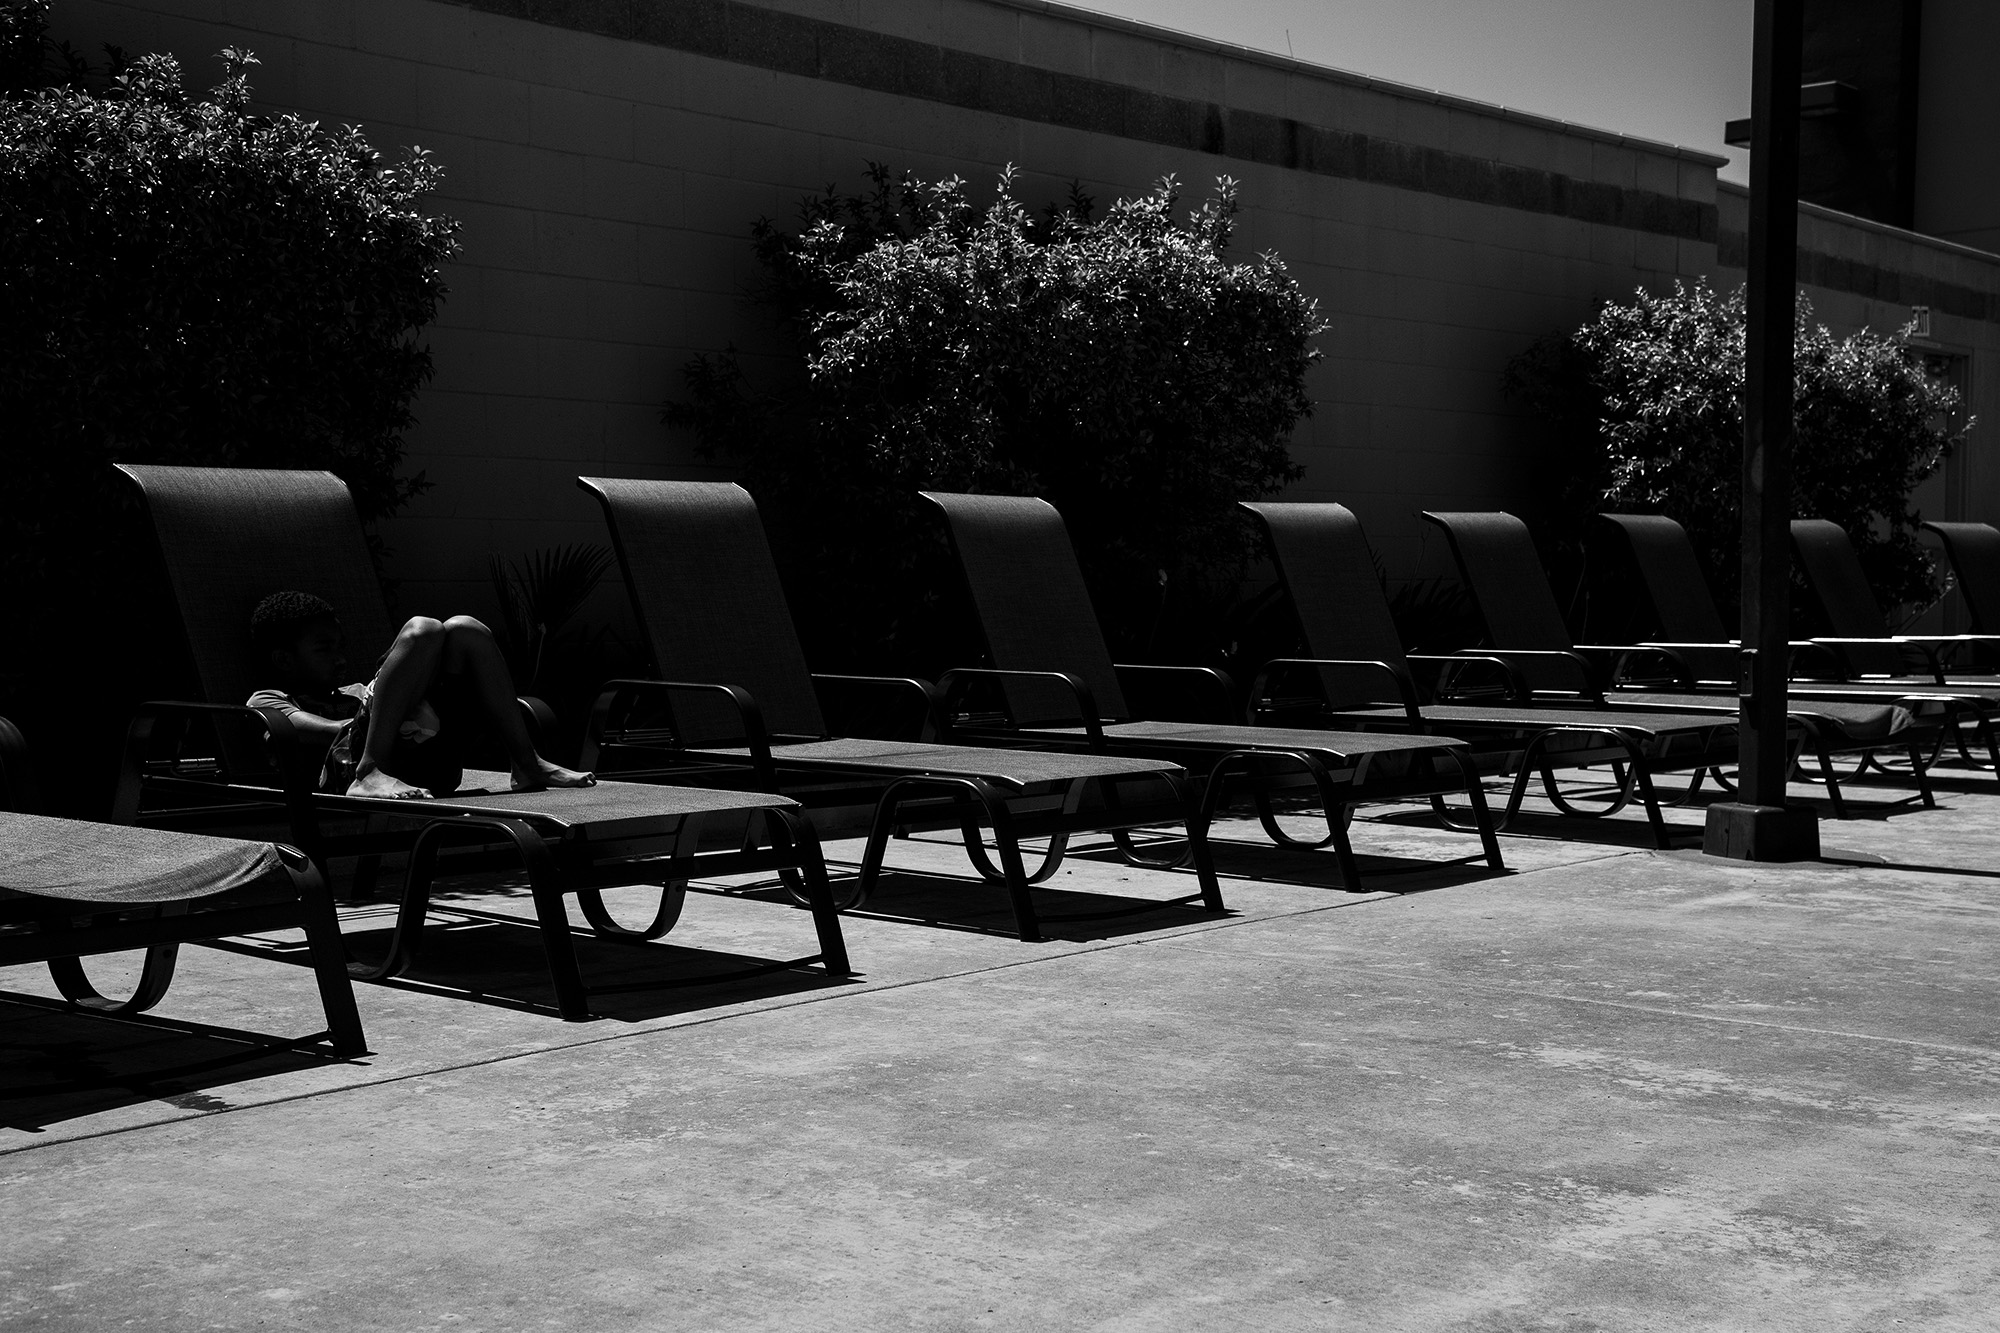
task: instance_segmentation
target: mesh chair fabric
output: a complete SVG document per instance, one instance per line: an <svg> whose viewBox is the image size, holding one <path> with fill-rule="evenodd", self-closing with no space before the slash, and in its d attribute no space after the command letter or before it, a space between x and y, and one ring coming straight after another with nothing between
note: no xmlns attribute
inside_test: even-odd
<svg viewBox="0 0 2000 1333"><path fill-rule="evenodd" d="M993 667L1006 670L1067 672L1087 682L1103 719L1124 718L1129 711L1063 519L1050 504L1035 498L922 492L945 513L952 543L985 634ZM1066 691L1058 699L1052 691L1009 683L1006 691L1018 721L1070 720L1075 715Z"/></svg>
<svg viewBox="0 0 2000 1333"><path fill-rule="evenodd" d="M602 503L640 627L662 679L738 686L754 695L770 732L824 737L827 730L755 501L735 483L660 481L584 477L577 480ZM722 739L733 727L720 720L713 728L686 726L688 709L677 701L676 713L689 740Z"/></svg>
<svg viewBox="0 0 2000 1333"><path fill-rule="evenodd" d="M1573 641L1524 522L1505 512L1424 512L1423 517L1444 530L1463 582L1486 625L1490 645L1499 650L1560 651L1571 649ZM1574 675L1552 664L1530 662L1519 668L1533 688L1574 689Z"/></svg>
<svg viewBox="0 0 2000 1333"><path fill-rule="evenodd" d="M1723 644L1732 637L1723 623L1690 539L1679 522L1661 515L1598 514L1599 531L1622 535L1630 559L1654 605L1659 639L1680 643Z"/></svg>
<svg viewBox="0 0 2000 1333"><path fill-rule="evenodd" d="M1424 512L1423 517L1444 530L1462 579L1483 617L1494 648L1534 651L1568 650L1572 645L1571 635L1541 565L1530 533L1523 521L1505 512Z"/></svg>
<svg viewBox="0 0 2000 1333"><path fill-rule="evenodd" d="M1887 637L1890 631L1868 583L1857 554L1844 529L1829 520L1792 520L1790 531L1799 566L1820 605L1833 636L1855 638ZM1857 672L1866 674L1905 675L1910 671L1899 650L1887 643L1880 648L1850 645L1841 650Z"/></svg>
<svg viewBox="0 0 2000 1333"><path fill-rule="evenodd" d="M358 675L365 674L389 645L395 631L346 485L328 472L118 465L141 488L165 562L202 692L210 703L241 704L258 685L249 633L250 617L259 601L275 591L298 590L323 597L335 607L347 638L347 656Z"/></svg>
<svg viewBox="0 0 2000 1333"><path fill-rule="evenodd" d="M1123 777L1148 774L1169 775L1180 772L1176 764L1119 756L1011 749L995 747L853 738L839 738L774 748L774 759L779 766L801 762L897 773L942 775L990 779L1021 786L1045 783L1065 783L1084 778ZM739 758L748 751L734 750L725 752Z"/></svg>
<svg viewBox="0 0 2000 1333"><path fill-rule="evenodd" d="M1940 535L1956 576L1959 589L1972 619L1972 632L2000 635L2000 529L1985 523L1953 522L1927 522L1922 526Z"/></svg>
<svg viewBox="0 0 2000 1333"><path fill-rule="evenodd" d="M1400 637L1376 574L1372 555L1358 518L1343 505L1328 503L1245 503L1240 506L1257 518L1266 533L1273 557L1291 599L1308 657L1383 662L1408 670Z"/></svg>
<svg viewBox="0 0 2000 1333"><path fill-rule="evenodd" d="M142 904L184 901L216 895L254 883L282 867L278 854L270 844L151 829L0 811L0 888L71 901L111 904Z"/></svg>

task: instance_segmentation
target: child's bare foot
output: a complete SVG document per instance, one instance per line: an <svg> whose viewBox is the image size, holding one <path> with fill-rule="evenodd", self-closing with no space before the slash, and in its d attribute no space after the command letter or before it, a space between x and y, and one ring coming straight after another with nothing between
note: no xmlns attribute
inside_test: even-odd
<svg viewBox="0 0 2000 1333"><path fill-rule="evenodd" d="M407 783L378 768L356 775L347 789L347 796L379 799L417 800L430 798L430 792Z"/></svg>
<svg viewBox="0 0 2000 1333"><path fill-rule="evenodd" d="M539 757L533 770L514 769L512 775L512 789L516 791L531 791L549 788L577 788L594 786L597 782L594 773L567 769Z"/></svg>

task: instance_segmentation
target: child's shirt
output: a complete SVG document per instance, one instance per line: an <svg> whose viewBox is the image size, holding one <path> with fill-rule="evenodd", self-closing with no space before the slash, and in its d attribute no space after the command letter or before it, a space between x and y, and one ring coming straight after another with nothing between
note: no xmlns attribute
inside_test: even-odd
<svg viewBox="0 0 2000 1333"><path fill-rule="evenodd" d="M249 708L272 708L287 717L302 712L345 724L335 744L347 735L357 717L372 700L372 685L359 682L340 687L333 695L323 697L288 693L272 688L259 689L246 701ZM398 734L405 740L420 742L436 737L440 728L440 720L428 700L419 703L412 715L399 725Z"/></svg>
<svg viewBox="0 0 2000 1333"><path fill-rule="evenodd" d="M373 686L356 682L339 688L332 696L322 697L290 693L270 688L258 690L249 698L247 707L274 709L288 718L301 712L340 723L340 729L330 740L318 782L318 790L331 793L344 792L355 777L366 741ZM441 722L426 699L397 728L402 743L421 743L437 736Z"/></svg>

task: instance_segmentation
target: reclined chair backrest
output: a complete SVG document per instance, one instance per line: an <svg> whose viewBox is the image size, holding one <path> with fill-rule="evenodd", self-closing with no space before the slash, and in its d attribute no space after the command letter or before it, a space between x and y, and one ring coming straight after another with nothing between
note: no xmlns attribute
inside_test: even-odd
<svg viewBox="0 0 2000 1333"><path fill-rule="evenodd" d="M1407 675L1410 669L1361 524L1352 511L1336 503L1239 503L1258 520L1292 603L1308 658L1385 662Z"/></svg>
<svg viewBox="0 0 2000 1333"><path fill-rule="evenodd" d="M984 632L992 665L1003 670L1066 672L1082 679L1091 690L1099 715L1107 721L1128 717L1127 703L1061 514L1038 498L921 492L944 512L951 541ZM1063 716L1067 704L1052 690L1009 684L1006 695L1019 723Z"/></svg>
<svg viewBox="0 0 2000 1333"><path fill-rule="evenodd" d="M1532 651L1564 651L1573 647L1570 633L1541 564L1528 528L1521 520L1505 512L1424 512L1422 517L1444 529L1461 575L1486 625L1493 648Z"/></svg>
<svg viewBox="0 0 2000 1333"><path fill-rule="evenodd" d="M828 732L755 500L735 483L640 480L579 477L578 484L600 500L625 577L634 612L661 679L737 686L752 693L770 734L821 737ZM683 724L706 711L676 707Z"/></svg>
<svg viewBox="0 0 2000 1333"><path fill-rule="evenodd" d="M1490 646L1498 650L1543 652L1571 650L1574 643L1525 523L1506 512L1423 512L1423 517L1444 530L1461 577L1486 626ZM1529 661L1519 667L1533 689L1572 689L1577 686L1573 671L1551 664Z"/></svg>
<svg viewBox="0 0 2000 1333"><path fill-rule="evenodd" d="M1939 535L1956 575L1958 586L1971 619L1971 632L2000 635L2000 530L1989 524L1965 522L1926 522L1923 527Z"/></svg>
<svg viewBox="0 0 2000 1333"><path fill-rule="evenodd" d="M345 483L329 472L209 468L122 464L118 467L141 489L167 570L202 692L209 703L241 705L259 685L249 633L251 615L259 602L274 591L295 590L319 595L335 607L346 636L346 655L357 679L365 677L393 639L394 630L357 513Z"/></svg>
<svg viewBox="0 0 2000 1333"><path fill-rule="evenodd" d="M1888 638L1890 631L1848 535L1840 526L1828 520L1796 519L1790 522L1791 541L1801 570L1825 614L1831 636L1849 638ZM1842 653L1855 671L1865 674L1903 675L1909 671L1898 649L1886 643L1880 649L1864 645L1843 647Z"/></svg>
<svg viewBox="0 0 2000 1333"><path fill-rule="evenodd" d="M1599 513L1596 535L1617 541L1622 535L1624 551L1648 594L1655 612L1658 639L1684 643L1726 643L1734 637L1725 626L1689 537L1679 522L1665 516Z"/></svg>

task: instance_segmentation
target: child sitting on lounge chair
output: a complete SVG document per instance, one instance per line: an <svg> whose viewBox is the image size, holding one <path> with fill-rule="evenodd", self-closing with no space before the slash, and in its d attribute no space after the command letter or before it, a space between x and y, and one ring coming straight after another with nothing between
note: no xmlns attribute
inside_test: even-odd
<svg viewBox="0 0 2000 1333"><path fill-rule="evenodd" d="M248 706L281 711L304 737L328 747L319 790L361 797L416 799L455 791L463 774L456 737L481 718L496 731L509 758L514 791L594 785L594 774L561 768L537 755L515 698L510 673L488 627L472 617L410 618L384 655L371 682L345 684L344 638L333 605L312 594L286 590L264 598L252 615L251 631L261 673L274 684L251 695Z"/></svg>

